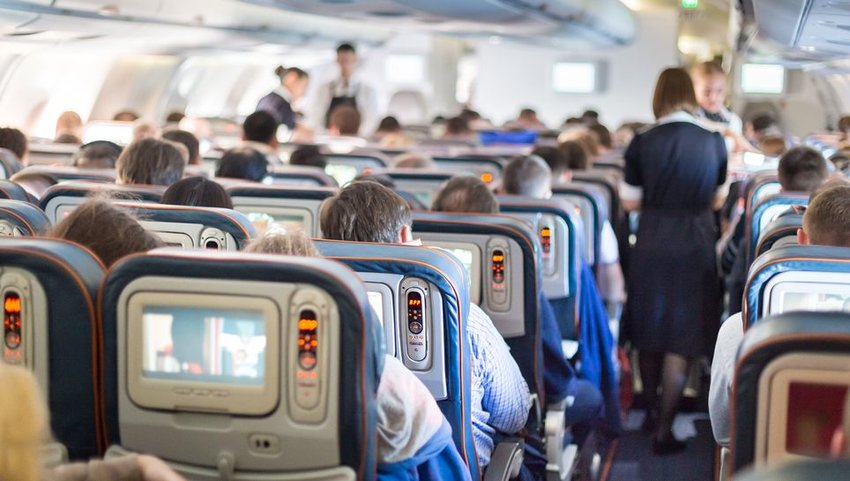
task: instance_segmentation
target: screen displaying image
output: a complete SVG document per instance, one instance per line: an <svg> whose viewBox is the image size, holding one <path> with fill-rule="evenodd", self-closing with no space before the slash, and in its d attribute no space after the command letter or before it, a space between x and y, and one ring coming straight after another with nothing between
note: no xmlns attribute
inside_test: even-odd
<svg viewBox="0 0 850 481"><path fill-rule="evenodd" d="M799 455L824 458L829 457L831 442L837 430L842 426L844 405L848 390L845 385L821 384L794 382L789 385L785 451Z"/></svg>
<svg viewBox="0 0 850 481"><path fill-rule="evenodd" d="M290 232L303 229L304 217L296 214L291 215L279 214L271 214L259 212L247 214L248 219L251 221L257 231L259 238L268 232L284 234Z"/></svg>
<svg viewBox="0 0 850 481"><path fill-rule="evenodd" d="M357 176L358 172L356 167L350 165L338 164L328 164L325 168L325 173L334 178L339 186L343 187L350 182Z"/></svg>
<svg viewBox="0 0 850 481"><path fill-rule="evenodd" d="M384 324L383 299L383 296L380 292L368 291L368 300L372 308L373 309L382 325Z"/></svg>
<svg viewBox="0 0 850 481"><path fill-rule="evenodd" d="M802 292L784 292L782 295L781 312L807 311L810 312L817 311L830 312L839 311L850 312L850 292L844 293Z"/></svg>
<svg viewBox="0 0 850 481"><path fill-rule="evenodd" d="M143 376L152 379L174 380L237 385L262 385L264 381L266 346L265 322L261 311L237 309L208 309L192 307L164 306L148 306L143 309L142 317L143 331Z"/></svg>

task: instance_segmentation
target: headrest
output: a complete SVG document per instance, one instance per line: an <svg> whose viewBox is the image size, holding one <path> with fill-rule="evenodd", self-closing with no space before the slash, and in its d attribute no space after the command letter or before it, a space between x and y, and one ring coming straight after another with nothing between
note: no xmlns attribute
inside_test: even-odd
<svg viewBox="0 0 850 481"><path fill-rule="evenodd" d="M496 174L500 175L503 170L504 166L496 157L486 156L478 156L466 155L468 156L449 157L437 156L433 158L434 162L441 166L457 166L466 165L470 167L478 167L483 170L495 172Z"/></svg>
<svg viewBox="0 0 850 481"><path fill-rule="evenodd" d="M115 205L131 210L141 221L202 225L205 227L218 229L232 236L237 242L239 249L243 248L251 238L256 237L256 231L253 225L245 215L232 209L136 203L125 202L115 202Z"/></svg>
<svg viewBox="0 0 850 481"><path fill-rule="evenodd" d="M19 185L7 179L0 179L0 198L27 202L31 202L32 199L25 189Z"/></svg>
<svg viewBox="0 0 850 481"><path fill-rule="evenodd" d="M594 214L598 220L597 231L601 230L603 221L608 220L608 205L601 187L596 185L576 183L572 183L567 185L561 185L553 187L552 190L554 195L570 195L582 197L590 201L593 206L597 210Z"/></svg>
<svg viewBox="0 0 850 481"><path fill-rule="evenodd" d="M326 154L326 158L329 164L343 164L358 165L362 167L375 169L384 168L388 166L386 159L382 155L367 153L353 153L349 154L333 153Z"/></svg>
<svg viewBox="0 0 850 481"><path fill-rule="evenodd" d="M328 175L321 169L316 167L296 166L288 166L276 166L269 172L268 176L273 179L273 184L288 184L309 186L332 187L337 187L337 183L332 177Z"/></svg>
<svg viewBox="0 0 850 481"><path fill-rule="evenodd" d="M48 175L54 178L58 181L71 181L75 180L84 181L115 182L116 178L116 174L114 169L91 169L68 166L58 166L34 165L24 168L22 172Z"/></svg>
<svg viewBox="0 0 850 481"><path fill-rule="evenodd" d="M118 313L120 296L134 283L144 278L167 280L195 279L210 282L226 279L234 284L254 282L310 285L325 291L335 301L340 319L339 334L339 370L347 375L340 376L338 412L340 462L351 467L358 473L358 479L374 479L376 408L374 403L383 351L379 324L370 310L366 290L356 274L343 265L326 259L238 253L222 251L184 250L166 248L125 258L110 269L101 292L101 300L104 343L104 358L103 387L106 398L105 416L109 443L120 442L118 402Z"/></svg>
<svg viewBox="0 0 850 481"><path fill-rule="evenodd" d="M755 461L760 398L759 387L762 381L763 374L772 362L787 354L836 354L843 357L850 355L850 314L838 312L798 312L769 317L747 331L738 350L733 395L734 401L733 424L733 453L735 471L747 467Z"/></svg>
<svg viewBox="0 0 850 481"><path fill-rule="evenodd" d="M786 237L796 237L797 230L802 228L803 215L799 214L788 214L780 216L775 219L762 231L758 240L756 252L756 258L771 250L777 241Z"/></svg>
<svg viewBox="0 0 850 481"><path fill-rule="evenodd" d="M748 214L748 224L749 236L745 238L750 239L749 250L752 259L756 251L758 240L761 234L762 225L766 227L765 218L766 215L771 215L772 211L780 210L774 214L778 215L782 213L784 207L790 207L796 205L808 205L809 199L809 194L799 193L783 193L770 196L758 202ZM775 215L770 221L776 218Z"/></svg>
<svg viewBox="0 0 850 481"><path fill-rule="evenodd" d="M11 150L10 149L0 148L0 178L7 179L24 168L17 156Z"/></svg>
<svg viewBox="0 0 850 481"><path fill-rule="evenodd" d="M850 473L850 460L836 460L832 461L807 461L788 463L774 468L755 471L734 477L738 481L840 481L847 478L847 473Z"/></svg>
<svg viewBox="0 0 850 481"><path fill-rule="evenodd" d="M750 176L747 184L745 194L745 207L746 211L750 211L761 198L763 198L760 192L763 187L769 184L778 184L779 181L777 172L773 171L774 172L763 172Z"/></svg>
<svg viewBox="0 0 850 481"><path fill-rule="evenodd" d="M52 222L57 222L60 204L57 199L66 198L82 199L94 194L106 194L115 199L158 203L165 190L163 186L139 185L118 185L110 183L104 183L81 181L66 181L52 186L47 189L39 201L39 205L45 212Z"/></svg>
<svg viewBox="0 0 850 481"><path fill-rule="evenodd" d="M384 175L396 181L421 181L444 182L452 178L453 174L444 172L440 172L418 169L404 169L394 168L392 169L381 169L373 171L372 174L377 175Z"/></svg>
<svg viewBox="0 0 850 481"><path fill-rule="evenodd" d="M2 199L0 202L0 236L5 235L12 236L16 235L33 236L44 235L50 227L50 222L42 210L30 203L16 200L10 200Z"/></svg>
<svg viewBox="0 0 850 481"><path fill-rule="evenodd" d="M743 308L743 321L745 330L759 322L765 307L765 290L771 280L780 274L789 272L842 273L847 273L850 280L850 249L846 248L819 246L785 246L770 250L755 261L750 269L746 286Z"/></svg>
<svg viewBox="0 0 850 481"><path fill-rule="evenodd" d="M335 194L338 189L327 187L308 188L281 186L268 186L267 185L239 185L226 188L227 191L231 198L242 197L279 199L295 199L316 200L321 201Z"/></svg>

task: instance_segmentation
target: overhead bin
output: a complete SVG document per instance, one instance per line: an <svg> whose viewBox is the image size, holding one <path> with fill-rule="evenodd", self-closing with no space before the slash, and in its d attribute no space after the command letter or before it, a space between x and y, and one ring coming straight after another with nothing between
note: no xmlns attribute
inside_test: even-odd
<svg viewBox="0 0 850 481"><path fill-rule="evenodd" d="M758 50L779 51L786 59L800 61L816 61L847 57L850 53L850 0L785 0L780 2L775 0L743 0L744 22L756 26L757 32L753 43L748 46Z"/></svg>

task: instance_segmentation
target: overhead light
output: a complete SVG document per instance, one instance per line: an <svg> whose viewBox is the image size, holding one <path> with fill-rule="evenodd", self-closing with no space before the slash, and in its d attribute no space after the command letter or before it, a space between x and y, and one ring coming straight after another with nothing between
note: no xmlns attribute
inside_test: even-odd
<svg viewBox="0 0 850 481"><path fill-rule="evenodd" d="M98 9L98 14L102 16L111 17L120 15L120 10L118 6L113 4L107 4L109 5L104 5Z"/></svg>
<svg viewBox="0 0 850 481"><path fill-rule="evenodd" d="M493 45L497 45L501 43L501 37L494 35L489 37L489 43Z"/></svg>
<svg viewBox="0 0 850 481"><path fill-rule="evenodd" d="M641 0L620 0L622 4L626 5L625 6L633 11L638 11L642 9Z"/></svg>

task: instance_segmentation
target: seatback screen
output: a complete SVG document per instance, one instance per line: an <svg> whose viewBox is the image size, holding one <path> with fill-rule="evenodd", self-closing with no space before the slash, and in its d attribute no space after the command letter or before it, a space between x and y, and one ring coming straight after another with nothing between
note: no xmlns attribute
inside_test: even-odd
<svg viewBox="0 0 850 481"><path fill-rule="evenodd" d="M262 385L264 381L266 346L266 327L262 312L248 309L208 309L192 307L166 306L146 306L142 311L143 333L143 377L152 379L173 380L236 385Z"/></svg>
<svg viewBox="0 0 850 481"><path fill-rule="evenodd" d="M247 213L247 218L251 221L257 231L259 238L268 232L279 233L283 234L297 230L303 230L304 218L302 215L292 214L270 214L261 212Z"/></svg>
<svg viewBox="0 0 850 481"><path fill-rule="evenodd" d="M326 174L334 178L339 186L342 187L354 180L358 173L357 167L350 165L329 163L325 168Z"/></svg>
<svg viewBox="0 0 850 481"><path fill-rule="evenodd" d="M829 457L832 439L838 430L842 428L844 406L848 391L847 386L842 385L793 382L789 385L786 437L786 452L806 456L824 458Z"/></svg>
<svg viewBox="0 0 850 481"><path fill-rule="evenodd" d="M382 325L384 324L383 295L379 292L371 291L367 291L368 299L369 303L376 314L379 320Z"/></svg>

